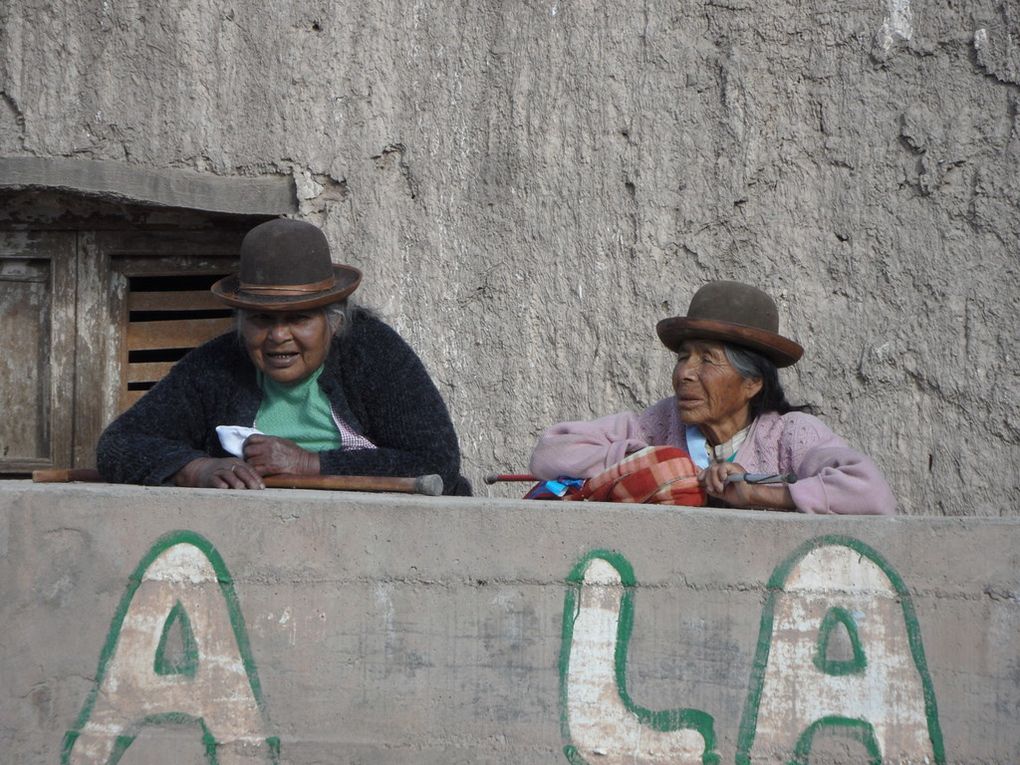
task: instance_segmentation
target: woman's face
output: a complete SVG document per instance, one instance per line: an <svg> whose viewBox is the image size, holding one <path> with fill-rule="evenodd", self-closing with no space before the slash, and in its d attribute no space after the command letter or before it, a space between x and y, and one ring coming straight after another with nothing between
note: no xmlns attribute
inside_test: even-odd
<svg viewBox="0 0 1020 765"><path fill-rule="evenodd" d="M247 352L256 367L274 381L283 384L293 384L306 379L322 365L327 355L332 334L324 310L317 308L305 311L283 312L246 312L242 324L242 335Z"/></svg>
<svg viewBox="0 0 1020 765"><path fill-rule="evenodd" d="M685 424L698 426L704 430L721 431L723 440L727 440L737 431L746 426L749 413L749 402L761 388L761 379L745 379L731 365L720 342L704 340L687 340L682 343L673 374L673 382L680 418Z"/></svg>

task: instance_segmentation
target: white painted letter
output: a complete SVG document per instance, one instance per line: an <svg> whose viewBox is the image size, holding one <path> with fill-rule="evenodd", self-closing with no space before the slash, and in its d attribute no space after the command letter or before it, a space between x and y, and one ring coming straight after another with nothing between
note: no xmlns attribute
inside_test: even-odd
<svg viewBox="0 0 1020 765"><path fill-rule="evenodd" d="M712 717L698 710L683 709L654 712L634 705L626 690L626 649L632 625L631 595L624 586L633 584L629 564L619 555L597 550L588 555L575 569L570 578L574 585L568 590L564 612L564 640L561 667L563 731L569 743L564 752L572 763L602 763L606 765L708 763L716 762Z"/></svg>
<svg viewBox="0 0 1020 765"><path fill-rule="evenodd" d="M102 650L96 682L74 728L65 739L63 758L64 765L102 765L119 758L145 725L168 723L192 723L201 736L210 760L225 765L276 761L277 739L267 738L257 675L251 658L243 621L229 575L218 553L206 539L189 532L175 532L157 541L136 570L111 625L109 636ZM176 644L176 656L168 655Z"/></svg>
<svg viewBox="0 0 1020 765"><path fill-rule="evenodd" d="M945 762L935 700L925 661L920 632L908 592L894 570L876 552L859 541L843 537L824 537L809 542L776 569L769 583L771 594L764 611L749 691L739 735L737 762L807 762L815 734L826 729L858 740L873 762ZM848 637L851 649L836 657L827 656L828 636L837 630Z"/></svg>

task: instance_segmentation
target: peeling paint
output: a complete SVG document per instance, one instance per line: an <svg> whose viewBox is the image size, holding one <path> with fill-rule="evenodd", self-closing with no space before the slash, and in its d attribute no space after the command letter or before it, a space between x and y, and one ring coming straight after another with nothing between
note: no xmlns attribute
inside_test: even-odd
<svg viewBox="0 0 1020 765"><path fill-rule="evenodd" d="M842 537L822 537L808 542L777 567L768 584L771 594L763 610L757 649L739 739L737 765L776 760L806 762L817 730L840 730L860 742L875 761L945 761L934 693L928 672L919 627L907 589L893 568L873 549L856 540ZM855 658L834 664L823 655L832 618L849 622Z"/></svg>
<svg viewBox="0 0 1020 765"><path fill-rule="evenodd" d="M267 721L261 698L261 691L240 609L227 568L212 544L193 532L173 532L157 541L135 570L111 624L108 638L101 652L96 681L73 730L65 736L62 760L63 765L103 765L117 762L145 726L187 723L199 727L209 761L227 765L278 761L278 740L266 736ZM170 655L169 643L180 635L180 655Z"/></svg>
<svg viewBox="0 0 1020 765"><path fill-rule="evenodd" d="M593 551L572 570L564 608L560 672L561 680L561 727L567 743L563 752L573 765L596 762L612 765L631 763L716 763L720 760L714 750L713 718L700 710L688 709L654 711L637 706L628 695L626 680L627 647L633 623L633 609L631 587L634 583L631 566L623 557L607 551Z"/></svg>
<svg viewBox="0 0 1020 765"><path fill-rule="evenodd" d="M297 197L299 201L314 199L321 194L324 189L323 185L317 182L310 171L306 169L300 170L295 169L293 173Z"/></svg>
<svg viewBox="0 0 1020 765"><path fill-rule="evenodd" d="M879 45L887 53L896 41L909 41L913 34L912 22L913 18L909 0L887 0L887 10L888 14L878 32Z"/></svg>
<svg viewBox="0 0 1020 765"><path fill-rule="evenodd" d="M909 592L893 568L875 550L852 538L825 536L808 541L777 567L770 580L745 707L738 734L737 764L808 761L816 734L834 732L857 742L873 762L945 762L937 705ZM633 627L635 578L629 562L619 554L597 549L583 558L571 572L564 606L561 657L561 727L570 763L718 763L712 714L694 708L653 712L633 704L627 690L627 644ZM843 653L832 651L831 644L844 639Z"/></svg>

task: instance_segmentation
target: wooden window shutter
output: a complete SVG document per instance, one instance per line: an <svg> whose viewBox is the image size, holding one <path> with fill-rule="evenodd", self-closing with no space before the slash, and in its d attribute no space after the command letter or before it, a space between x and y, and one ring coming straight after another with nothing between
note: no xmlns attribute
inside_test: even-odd
<svg viewBox="0 0 1020 765"><path fill-rule="evenodd" d="M208 287L222 274L174 274L170 275L129 277L127 304L128 317L125 342L127 357L121 380L120 409L126 409L169 372L170 368L188 351L235 327L232 312L211 294Z"/></svg>
<svg viewBox="0 0 1020 765"><path fill-rule="evenodd" d="M213 228L205 230L126 231L86 232L80 236L82 255L79 268L77 309L78 335L75 395L77 405L74 434L74 462L77 467L93 465L95 444L103 428L118 414L144 395L187 351L235 326L231 310L214 299L207 289L218 278L237 271L237 255L247 223L241 228Z"/></svg>
<svg viewBox="0 0 1020 765"><path fill-rule="evenodd" d="M2 357L0 365L0 474L27 472L34 469L68 465L71 457L75 339L74 313L75 235L68 232L0 231L0 316L4 332Z"/></svg>

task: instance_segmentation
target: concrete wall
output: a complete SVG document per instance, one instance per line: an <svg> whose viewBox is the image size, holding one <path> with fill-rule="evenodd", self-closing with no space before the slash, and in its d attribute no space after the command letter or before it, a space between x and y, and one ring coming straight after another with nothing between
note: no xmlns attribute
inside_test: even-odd
<svg viewBox="0 0 1020 765"><path fill-rule="evenodd" d="M1020 760L1020 522L1014 519L824 518L775 513L270 490L260 493L8 482L0 486L0 753L9 765L118 763L129 765L220 763L607 763L786 762L796 754L816 764L881 758L886 763L1014 763Z"/></svg>
<svg viewBox="0 0 1020 765"><path fill-rule="evenodd" d="M657 318L683 313L696 286L719 276L759 283L779 298L784 327L807 347L806 359L785 377L795 399L818 403L833 428L878 459L908 513L1014 515L1020 505L1020 407L1016 318L1020 302L1020 13L1012 0L884 0L783 2L545 0L541 2L276 2L253 7L229 2L15 0L0 6L0 154L10 157L73 158L118 162L152 171L186 170L223 178L293 177L302 215L324 225L339 255L367 273L360 297L380 309L421 352L452 408L472 478L497 468L523 468L536 432L551 422L646 406L669 392L670 357L653 336Z"/></svg>

